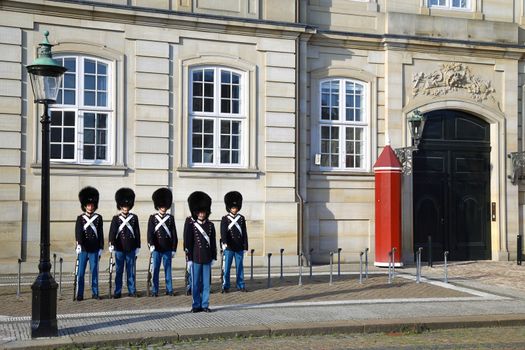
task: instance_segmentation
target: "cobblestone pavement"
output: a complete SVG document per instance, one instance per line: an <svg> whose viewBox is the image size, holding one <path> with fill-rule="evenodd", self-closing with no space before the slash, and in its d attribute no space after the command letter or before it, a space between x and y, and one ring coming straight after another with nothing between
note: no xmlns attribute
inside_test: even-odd
<svg viewBox="0 0 525 350"><path fill-rule="evenodd" d="M525 349L525 327L501 327L499 328L475 328L428 331L417 333L410 332L404 333L393 332L369 334L333 334L327 335L264 337L190 341L174 343L159 343L147 345L125 346L116 347L117 350L137 349L158 350L168 350L172 349L183 350L197 349L202 350L209 350L224 349L233 350L256 349L260 350L287 349L293 350L348 349L382 349L422 350L431 349L435 350L456 349L506 349L521 350ZM96 347L101 350L106 348Z"/></svg>
<svg viewBox="0 0 525 350"><path fill-rule="evenodd" d="M71 346L75 344L90 344L95 341L104 344L117 339L124 343L129 339L134 342L148 339L146 343L154 343L160 339L177 340L212 337L234 337L238 335L263 336L285 334L308 334L342 332L358 333L389 329L403 329L426 324L451 328L457 324L494 325L525 324L525 293L512 293L524 278L525 266L516 268L513 263L485 262L450 264L448 272L450 284L435 281L443 278L443 266L436 264L434 268L423 268L423 275L432 279L416 283L411 275L413 267L397 270L398 274L390 285L384 270L371 268L371 276L360 285L355 266L344 266L342 277L335 277L331 286L325 267L316 268L314 277L303 276L303 286L298 286L298 277L291 268L283 280L274 276L269 289L262 269L257 269L255 281L248 281L249 293L233 292L220 295L218 279L214 278L211 305L215 312L208 314L189 314L191 297L184 295L182 277L175 280L177 296L107 299L107 282L102 283L101 292L106 298L98 301L89 299L79 302L72 302L72 282L65 276L62 298L58 303L59 338L30 341L30 312L31 296L29 286L35 276L25 276L21 297L17 298L13 276L0 276L0 346L23 348L45 344ZM139 290L144 294L146 286L143 272L138 278ZM459 283L469 287L467 282L478 283L474 289L454 286ZM264 338L256 338L262 342L252 347L265 349ZM235 340L225 348L236 349ZM313 342L311 348L324 348L317 345L321 344ZM90 297L90 289L86 286L86 298ZM267 346L275 349L279 343ZM514 340L510 335L504 339Z"/></svg>

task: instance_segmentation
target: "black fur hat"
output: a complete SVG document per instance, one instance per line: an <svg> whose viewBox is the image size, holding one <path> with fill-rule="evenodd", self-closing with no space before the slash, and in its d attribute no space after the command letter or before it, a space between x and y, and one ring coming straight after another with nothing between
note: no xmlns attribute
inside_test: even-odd
<svg viewBox="0 0 525 350"><path fill-rule="evenodd" d="M99 193L97 189L93 187L89 186L88 186L86 187L85 187L80 191L78 195L81 206L82 211L83 211L87 210L85 209L86 205L92 203L95 207L95 212L98 208L99 197Z"/></svg>
<svg viewBox="0 0 525 350"><path fill-rule="evenodd" d="M157 211L160 207L164 207L168 209L171 207L173 198L172 193L168 188L159 188L152 194L152 198L154 205L154 206Z"/></svg>
<svg viewBox="0 0 525 350"><path fill-rule="evenodd" d="M211 210L212 199L206 193L199 191L194 191L188 198L188 202L190 211L193 218L195 221L197 218L197 213L201 211L206 211L206 217L210 216Z"/></svg>
<svg viewBox="0 0 525 350"><path fill-rule="evenodd" d="M120 188L115 194L115 200L117 205L117 209L119 209L119 210L123 207L127 207L131 210L134 206L135 194L133 190L129 188Z"/></svg>
<svg viewBox="0 0 525 350"><path fill-rule="evenodd" d="M230 212L231 207L236 207L240 211L242 207L242 203L243 199L242 194L236 191L230 191L232 192L228 192L224 197L224 200L226 207L227 212Z"/></svg>

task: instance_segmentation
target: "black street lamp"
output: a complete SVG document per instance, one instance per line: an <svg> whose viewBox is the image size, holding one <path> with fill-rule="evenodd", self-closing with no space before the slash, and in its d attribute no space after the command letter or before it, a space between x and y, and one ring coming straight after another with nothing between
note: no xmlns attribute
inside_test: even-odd
<svg viewBox="0 0 525 350"><path fill-rule="evenodd" d="M402 170L403 174L408 175L412 174L412 169L413 153L418 150L418 146L422 137L423 131L425 124L425 116L420 113L418 109L412 112L411 116L407 118L408 125L410 129L411 137L413 142L413 146L404 147L393 149L400 162L402 166Z"/></svg>
<svg viewBox="0 0 525 350"><path fill-rule="evenodd" d="M58 331L56 314L57 312L57 284L50 272L51 268L50 255L50 186L49 182L50 174L50 158L49 154L50 142L49 134L51 122L47 105L55 103L63 75L67 69L53 60L51 50L52 46L48 40L49 31L44 31L45 38L39 45L37 57L33 64L26 67L30 77L35 103L44 104L44 111L40 121L42 125L42 136L41 151L42 157L41 192L41 225L40 248L39 274L32 286L32 304L31 337L43 337L58 336Z"/></svg>

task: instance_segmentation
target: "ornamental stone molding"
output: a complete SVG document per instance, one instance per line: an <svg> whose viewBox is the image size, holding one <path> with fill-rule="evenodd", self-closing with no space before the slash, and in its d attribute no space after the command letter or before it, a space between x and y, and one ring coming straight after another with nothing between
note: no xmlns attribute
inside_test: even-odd
<svg viewBox="0 0 525 350"><path fill-rule="evenodd" d="M494 98L495 89L491 85L491 81L485 81L472 74L468 66L461 63L446 63L441 65L440 69L431 73L418 72L413 75L412 82L412 91L414 96L420 95L441 96L457 91L461 89L469 93L472 98L478 102L482 102L490 97Z"/></svg>

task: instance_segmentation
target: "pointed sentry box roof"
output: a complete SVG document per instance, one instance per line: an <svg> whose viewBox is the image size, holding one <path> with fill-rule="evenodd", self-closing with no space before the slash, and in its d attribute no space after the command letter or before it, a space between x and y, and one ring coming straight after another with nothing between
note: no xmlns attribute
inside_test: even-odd
<svg viewBox="0 0 525 350"><path fill-rule="evenodd" d="M389 170L396 171L401 171L402 167L399 161L392 148L388 145L386 145L377 160L373 167L375 171L382 171Z"/></svg>

